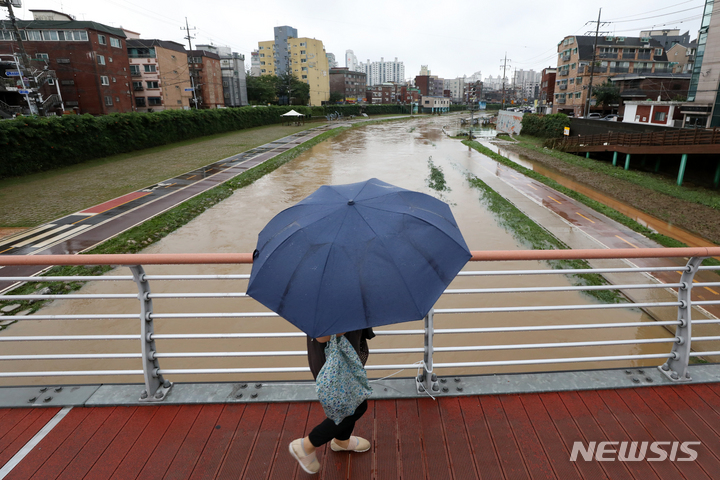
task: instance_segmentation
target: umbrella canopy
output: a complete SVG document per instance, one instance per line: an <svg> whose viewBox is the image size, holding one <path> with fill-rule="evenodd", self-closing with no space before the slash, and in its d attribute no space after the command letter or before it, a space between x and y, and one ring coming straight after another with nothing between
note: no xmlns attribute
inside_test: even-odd
<svg viewBox="0 0 720 480"><path fill-rule="evenodd" d="M306 198L275 216L260 233L247 292L251 296L314 338L370 327L422 319L471 256L448 205L428 195L400 188L374 178L360 183L322 187Z"/></svg>
<svg viewBox="0 0 720 480"><path fill-rule="evenodd" d="M304 116L304 114L292 110L280 116L293 116L295 117L300 116Z"/></svg>

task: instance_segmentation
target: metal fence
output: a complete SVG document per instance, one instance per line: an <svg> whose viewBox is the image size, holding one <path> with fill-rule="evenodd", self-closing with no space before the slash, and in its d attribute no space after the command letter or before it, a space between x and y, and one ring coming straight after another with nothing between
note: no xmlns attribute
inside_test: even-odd
<svg viewBox="0 0 720 480"><path fill-rule="evenodd" d="M692 325L720 325L717 315L710 314L701 319L692 319L693 307L717 311L720 299L700 300L692 298L692 288L720 289L720 278L713 274L720 267L700 265L705 258L720 255L720 248L682 248L677 249L558 250L502 251L472 252L474 262L524 261L583 259L689 259L677 265L625 266L607 268L506 270L476 269L472 263L457 276L483 278L493 283L494 279L507 277L530 279L561 275L595 274L608 275L641 274L647 281L622 284L471 288L448 288L441 300L444 304L461 295L514 295L510 306L435 308L424 320L424 328L384 329L376 333L385 336L407 335L424 338L418 347L370 349L373 355L400 354L418 355L415 363L370 363L367 370L421 369L416 379L418 392L439 390L436 370L481 367L592 363L616 361L661 360L660 370L672 381L689 381L688 366L692 357L720 355L720 350L694 351L691 345L719 341L720 336L692 337ZM0 319L24 322L35 320L65 320L139 319L139 333L128 335L13 335L12 327L0 333L0 344L65 341L139 341L139 351L124 353L30 353L19 355L0 355L3 366L0 378L135 375L144 377L145 390L140 393L142 401L162 401L173 384L169 380L173 375L194 374L258 374L308 372L307 366L228 368L162 368L161 359L228 357L304 357L306 350L171 352L158 351L156 340L175 340L277 338L305 337L289 325L286 332L202 333L155 333L155 321L162 319L251 319L277 317L276 313L265 311L170 313L157 311L152 302L161 299L238 299L247 297L245 292L193 292L152 293L150 286L159 282L247 280L248 274L198 275L148 275L142 265L180 265L251 264L251 254L12 256L0 256L0 265L129 265L132 274L76 277L4 277L11 282L135 282L137 293L92 294L88 293L0 295L0 301L41 300L136 299L140 302L139 314L111 313L57 315L38 313L30 315L4 315ZM458 362L434 362L434 354L443 352L544 351L566 348L606 347L645 344L668 344L662 353L564 356ZM587 303L527 305L522 302L531 293L551 294L555 292L595 292L607 290L626 292L639 290L673 292L669 301L603 303L588 299ZM511 344L491 344L483 342L441 347L435 346L434 337L440 335L469 335L521 332L555 332L588 331L588 340ZM19 360L51 360L135 359L139 368L129 370L13 371L6 367ZM437 316L501 314L521 311L529 321L524 325L483 327L481 321L463 328L436 328ZM532 316L541 312L602 310L607 312L606 322L537 325ZM612 313L627 308L642 309L670 308L678 313L676 319L644 322L616 322ZM598 340L592 334L605 329L644 329L658 326L674 330L674 335L655 338L630 337ZM663 272L677 272L678 281L662 283L653 276ZM700 282L696 277L699 271L707 278Z"/></svg>

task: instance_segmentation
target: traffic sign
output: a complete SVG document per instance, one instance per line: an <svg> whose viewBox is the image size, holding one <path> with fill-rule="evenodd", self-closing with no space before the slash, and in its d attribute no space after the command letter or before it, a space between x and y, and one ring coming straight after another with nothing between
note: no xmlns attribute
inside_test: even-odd
<svg viewBox="0 0 720 480"><path fill-rule="evenodd" d="M184 91L189 92L194 91L194 89L192 88L185 88Z"/></svg>
<svg viewBox="0 0 720 480"><path fill-rule="evenodd" d="M18 90L18 93L21 94L30 94L30 91L28 90Z"/></svg>
<svg viewBox="0 0 720 480"><path fill-rule="evenodd" d="M20 72L15 70L8 70L5 72L6 76L20 76Z"/></svg>

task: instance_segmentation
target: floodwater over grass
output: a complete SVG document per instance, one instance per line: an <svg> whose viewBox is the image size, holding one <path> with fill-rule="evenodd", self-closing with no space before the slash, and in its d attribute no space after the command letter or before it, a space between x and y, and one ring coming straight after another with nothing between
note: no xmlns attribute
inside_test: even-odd
<svg viewBox="0 0 720 480"><path fill-rule="evenodd" d="M258 233L275 214L301 200L322 185L359 182L373 177L405 188L424 192L448 202L471 250L519 250L531 248L512 228L501 227L494 213L486 208L484 194L468 180L468 174L482 178L495 175L492 161L442 133L449 117L422 118L372 125L354 129L319 144L209 210L142 253L253 252ZM588 323L653 321L637 308L608 312L600 310L586 311L435 315L435 328L459 328ZM636 328L543 332L436 335L436 346L453 347L471 345L541 343L590 340L671 337L662 327ZM540 350L499 350L483 352L448 351L435 354L435 362L462 362L670 352L670 343L647 345L631 345L591 348L560 348ZM237 318L155 320L155 333L207 333L295 331L293 327L280 318L247 319ZM575 292L482 295L474 294L443 296L436 307L505 307L521 305L557 305L597 303L592 297ZM140 320L19 321L0 335L98 334L138 334ZM305 350L305 339L157 340L158 352L223 352L269 350ZM6 354L67 352L138 352L137 341L66 342L16 342L3 344ZM237 358L161 359L161 368L222 368L306 366L305 356ZM229 299L159 299L154 302L154 313L265 311L250 298ZM38 312L43 314L138 313L138 300L108 300L59 300ZM562 275L504 277L458 277L450 288L565 286L574 282ZM64 362L15 362L13 369L33 371L69 368L87 370L140 368L139 360L75 360ZM152 293L178 292L245 292L246 281L214 281L152 282ZM438 375L451 375L517 371L618 367L620 362L481 368L455 368L438 371ZM174 375L172 381L227 381L243 379L274 380L311 377L307 374L280 374ZM251 266L147 267L149 274L249 273ZM552 269L544 262L469 263L464 270ZM371 348L422 347L422 335L404 336L379 336L371 342ZM86 285L79 293L137 293L133 283L101 282ZM371 355L369 364L408 364L423 359L420 353ZM109 381L114 382L140 382L140 377L110 377L59 378L60 383ZM379 329L421 328L422 322L413 322ZM395 372L383 370L369 373L376 378ZM17 379L12 384L28 384L34 379ZM416 372L408 369L399 376L413 376ZM112 274L128 274L128 269L120 269ZM641 364L658 364L660 360L651 360Z"/></svg>

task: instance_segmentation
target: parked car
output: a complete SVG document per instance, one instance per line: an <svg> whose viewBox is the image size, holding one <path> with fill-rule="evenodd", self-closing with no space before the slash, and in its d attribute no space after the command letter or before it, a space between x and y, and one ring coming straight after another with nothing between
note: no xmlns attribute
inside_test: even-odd
<svg viewBox="0 0 720 480"><path fill-rule="evenodd" d="M602 117L603 116L599 113L592 112L594 113L590 113L584 118L591 119L601 119Z"/></svg>
<svg viewBox="0 0 720 480"><path fill-rule="evenodd" d="M602 120L609 121L622 121L622 117L616 114L609 114L602 118Z"/></svg>

